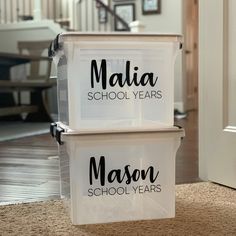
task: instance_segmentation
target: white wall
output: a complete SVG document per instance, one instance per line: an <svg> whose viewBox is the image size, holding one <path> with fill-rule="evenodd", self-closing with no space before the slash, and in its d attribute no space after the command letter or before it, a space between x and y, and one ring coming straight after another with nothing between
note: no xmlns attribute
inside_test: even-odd
<svg viewBox="0 0 236 236"><path fill-rule="evenodd" d="M174 34L178 34L183 35L183 0L161 0L161 14L143 15L142 12L142 0L132 1L135 4L136 8L135 12L136 14L136 19L142 22L145 26L144 31L150 32L161 33ZM184 111L184 92L183 90L184 86L182 66L182 52L180 52L178 56L176 61L175 72L175 108L177 108L181 111ZM131 2L130 0L125 3Z"/></svg>
<svg viewBox="0 0 236 236"><path fill-rule="evenodd" d="M161 3L161 14L143 15L142 14L142 1L135 1L136 5L136 15L138 19L146 25L146 31L154 31L162 33L172 33L181 34L182 32L182 0L162 0Z"/></svg>

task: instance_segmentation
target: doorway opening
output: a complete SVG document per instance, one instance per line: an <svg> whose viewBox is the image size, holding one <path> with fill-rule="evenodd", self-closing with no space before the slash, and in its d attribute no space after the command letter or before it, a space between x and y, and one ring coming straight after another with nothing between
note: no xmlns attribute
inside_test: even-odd
<svg viewBox="0 0 236 236"><path fill-rule="evenodd" d="M184 42L184 49L183 53L184 53L183 57L184 63L184 74L186 86L186 111L198 110L198 17L198 0L183 0L183 20Z"/></svg>
<svg viewBox="0 0 236 236"><path fill-rule="evenodd" d="M183 0L183 32L184 36L183 59L183 76L185 104L185 113L179 114L175 118L175 124L180 126L185 129L186 136L183 140L181 145L177 153L176 166L176 184L199 182L198 163L198 17L198 0Z"/></svg>

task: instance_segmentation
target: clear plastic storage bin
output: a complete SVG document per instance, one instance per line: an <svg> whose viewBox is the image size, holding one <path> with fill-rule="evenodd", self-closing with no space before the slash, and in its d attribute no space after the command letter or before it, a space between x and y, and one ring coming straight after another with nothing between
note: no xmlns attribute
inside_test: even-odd
<svg viewBox="0 0 236 236"><path fill-rule="evenodd" d="M70 127L71 129L83 131L92 130L105 130L125 128L136 128L152 126L158 128L169 127L173 126L174 96L174 64L177 53L181 47L181 37L177 35L137 34L126 33L100 34L63 33L55 39L50 51L50 55L52 56L57 67L58 81L59 120Z"/></svg>
<svg viewBox="0 0 236 236"><path fill-rule="evenodd" d="M61 143L60 150L61 187L62 195L69 203L70 215L73 224L90 224L123 221L170 218L175 216L175 160L176 152L180 144L181 139L184 135L184 130L174 127L169 129L156 131L147 130L115 132L73 132L61 124L62 128L57 132L57 140Z"/></svg>

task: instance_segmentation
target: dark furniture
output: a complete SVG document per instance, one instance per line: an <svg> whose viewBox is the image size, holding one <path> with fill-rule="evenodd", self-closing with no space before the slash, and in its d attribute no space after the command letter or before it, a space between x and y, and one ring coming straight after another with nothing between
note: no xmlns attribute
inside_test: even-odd
<svg viewBox="0 0 236 236"><path fill-rule="evenodd" d="M27 55L7 53L0 53L0 120L18 120L22 117L18 114L26 113L27 115L25 121L30 121L34 122L43 121L52 121L47 109L47 105L44 100L43 91L56 85L56 81L48 79L49 80L41 79L26 79L18 81L10 81L10 68L13 66L22 64L27 63L36 63L43 60L49 62L50 59L46 57ZM19 93L22 91L29 91L31 95L30 96L30 104L28 105L21 104L19 100L17 105L13 96L13 92Z"/></svg>

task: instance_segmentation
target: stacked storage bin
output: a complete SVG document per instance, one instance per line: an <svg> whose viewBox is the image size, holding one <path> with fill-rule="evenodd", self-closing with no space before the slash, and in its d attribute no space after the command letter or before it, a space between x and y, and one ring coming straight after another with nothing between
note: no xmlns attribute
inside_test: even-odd
<svg viewBox="0 0 236 236"><path fill-rule="evenodd" d="M173 126L174 96L174 65L176 56L181 46L180 35L134 34L127 33L119 34L97 34L63 33L56 38L52 44L49 52L57 66L58 84L58 96L59 122L52 124L51 131L61 145L59 146L61 179L61 196L70 199L70 213L73 224L87 224L134 220L154 219L174 217L175 213L175 155L184 134L183 130Z"/></svg>

